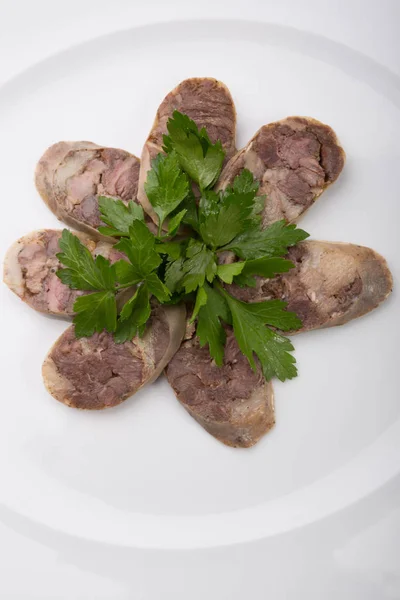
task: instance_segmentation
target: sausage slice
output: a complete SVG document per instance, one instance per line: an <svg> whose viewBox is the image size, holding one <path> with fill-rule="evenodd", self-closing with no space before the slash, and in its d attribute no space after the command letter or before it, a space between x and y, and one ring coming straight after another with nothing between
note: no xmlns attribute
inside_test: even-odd
<svg viewBox="0 0 400 600"><path fill-rule="evenodd" d="M61 230L44 229L33 232L22 237L9 248L4 261L4 281L13 292L34 309L40 312L70 318L73 314L73 305L77 297L85 292L72 290L59 279L56 274L61 265L56 255L60 250L58 243L62 234ZM94 256L100 254L114 262L123 256L111 247L107 242L95 242L82 232L77 235Z"/></svg>
<svg viewBox="0 0 400 600"><path fill-rule="evenodd" d="M256 373L252 370L246 357L241 353L231 328L227 328L227 339L225 349L224 365L219 368L210 356L208 346L201 348L197 336L185 341L167 366L166 375L179 401L194 419L200 423L208 432L226 445L237 447L250 447L272 428L275 422L273 386L271 382L266 382L258 364Z"/></svg>
<svg viewBox="0 0 400 600"><path fill-rule="evenodd" d="M105 332L86 338L76 339L73 326L69 327L54 344L44 362L42 372L46 388L55 399L71 407L94 410L116 406L138 391L142 386L155 380L162 372L166 365L178 349L185 331L185 308L181 306L165 306L155 305L143 339L136 337L122 344L115 344L112 334Z"/></svg>
<svg viewBox="0 0 400 600"><path fill-rule="evenodd" d="M345 324L352 319L362 316L374 309L385 300L392 290L393 282L391 273L384 258L372 249L347 243L307 240L290 249L287 258L294 262L295 268L273 279L257 278L257 288L240 288L234 285L228 287L231 294L246 302L256 302L271 299L282 299L288 303L287 309L296 312L303 324L299 332Z"/></svg>
<svg viewBox="0 0 400 600"><path fill-rule="evenodd" d="M36 186L43 199L52 212L61 220L72 227L92 235L96 239L107 239L96 230L101 223L100 213L98 205L98 196L103 195L119 199L126 203L130 200L136 201L140 162L138 158L123 150L99 146L91 142L63 142L55 143L46 151L37 165L35 177Z"/></svg>
<svg viewBox="0 0 400 600"><path fill-rule="evenodd" d="M289 222L295 222L315 201L329 185L336 181L344 166L345 154L337 139L336 135L330 127L312 118L289 117L285 119L262 127L244 148L237 153L228 163L221 174L218 188L223 189L230 185L243 168L249 169L260 183L259 194L266 195L265 207L263 213L263 224L266 226L278 220L284 219Z"/></svg>
<svg viewBox="0 0 400 600"><path fill-rule="evenodd" d="M213 143L220 139L226 152L226 160L232 157L235 152L236 124L236 112L232 97L227 87L221 82L211 78L192 78L183 81L166 96L158 109L152 129L142 151L138 193L138 199L146 213L157 223L158 219L144 191L144 184L147 178L147 173L150 169L152 160L162 151L163 141L163 134L167 134L167 122L175 110L185 113L196 123L199 128L205 127L210 138Z"/></svg>

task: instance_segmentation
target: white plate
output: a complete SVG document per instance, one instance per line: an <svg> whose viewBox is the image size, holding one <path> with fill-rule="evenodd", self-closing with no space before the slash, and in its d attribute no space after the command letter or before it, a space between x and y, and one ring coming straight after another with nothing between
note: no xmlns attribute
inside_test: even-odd
<svg viewBox="0 0 400 600"><path fill-rule="evenodd" d="M253 450L229 449L208 436L179 405L163 379L117 408L96 414L75 411L55 402L44 390L40 369L46 351L67 324L35 313L1 286L1 314L2 416L0 423L1 504L50 528L92 540L140 548L190 548L218 546L263 538L315 522L364 498L392 479L399 471L400 428L397 380L400 321L395 293L379 310L345 327L303 335L295 339L300 376L290 383L275 385L277 425ZM61 139L88 139L106 145L124 148L139 155L159 102L180 80L190 76L211 76L224 80L233 94L238 114L238 145L242 146L262 124L293 114L313 116L334 127L349 157L343 175L301 222L315 239L343 240L371 246L387 257L396 282L400 273L398 178L400 124L398 78L360 54L319 37L278 26L245 22L194 22L144 26L98 39L53 57L30 69L0 89L2 204L0 255L19 236L38 228L60 226L40 199L33 185L34 165L47 146Z"/></svg>

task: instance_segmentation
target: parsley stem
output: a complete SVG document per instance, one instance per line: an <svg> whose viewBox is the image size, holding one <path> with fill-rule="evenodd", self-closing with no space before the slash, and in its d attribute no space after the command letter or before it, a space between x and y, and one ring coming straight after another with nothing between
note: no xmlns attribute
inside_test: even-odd
<svg viewBox="0 0 400 600"><path fill-rule="evenodd" d="M116 292L120 291L120 290L128 288L138 284L140 282L132 282L125 284L116 286L115 289Z"/></svg>

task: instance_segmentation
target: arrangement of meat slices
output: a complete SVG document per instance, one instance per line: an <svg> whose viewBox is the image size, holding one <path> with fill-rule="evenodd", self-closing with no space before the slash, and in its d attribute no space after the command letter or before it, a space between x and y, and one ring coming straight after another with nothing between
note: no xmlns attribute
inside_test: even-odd
<svg viewBox="0 0 400 600"><path fill-rule="evenodd" d="M260 193L267 195L262 222L266 226L281 218L294 223L338 177L344 167L345 155L333 130L315 119L295 116L263 126L242 150L236 151L236 111L229 90L221 82L208 78L192 78L182 82L162 100L140 159L123 150L108 148L89 142L60 142L50 147L39 161L36 172L36 186L44 201L59 219L81 232L77 234L93 255L100 254L113 261L122 257L96 229L101 223L97 196L104 195L127 202L132 200L141 204L147 214L149 228L157 218L145 194L144 185L152 160L162 149L162 137L167 131L167 122L175 109L185 113L200 127L205 127L212 142L220 139L226 152L225 165L218 183L218 189L225 189L243 168L249 169L260 183ZM180 306L161 306L154 301L149 325L143 337L117 345L107 332L76 340L73 326L69 327L54 344L44 362L43 375L46 387L53 397L69 406L88 409L99 409L115 406L158 377L166 367L167 377L180 403L201 426L217 439L230 446L247 447L254 445L275 423L272 382L266 382L258 365L255 373L239 349L231 328L226 326L227 339L223 366L217 368L206 347L201 348L192 328L186 326L186 310ZM295 268L273 279L257 278L256 288L228 287L231 294L249 303L278 298L288 302L288 309L296 312L304 324L299 332L343 324L376 308L391 292L392 278L384 258L371 249L350 244L319 241L305 241L290 249L287 257L294 262ZM68 318L73 317L73 303L80 292L69 289L55 275L60 263L56 257L61 230L40 230L25 236L12 245L5 258L4 281L19 297L36 310Z"/></svg>

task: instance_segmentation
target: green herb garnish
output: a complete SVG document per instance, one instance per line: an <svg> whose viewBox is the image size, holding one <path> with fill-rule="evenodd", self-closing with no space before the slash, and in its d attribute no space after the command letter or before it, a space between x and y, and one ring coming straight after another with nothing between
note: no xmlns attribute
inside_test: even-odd
<svg viewBox="0 0 400 600"><path fill-rule="evenodd" d="M167 123L168 135L164 135L163 139L164 145L163 150L167 153L176 152L181 167L195 183L199 185L200 189L204 190L214 185L218 178L221 171L225 155L221 142L211 143L205 128L199 130L196 124L187 116L175 110L172 117Z"/></svg>
<svg viewBox="0 0 400 600"><path fill-rule="evenodd" d="M193 307L191 322L196 321L196 332L201 346L208 345L211 356L220 367L223 363L226 326L231 326L240 348L252 367L256 368L255 356L259 361L266 380L276 376L283 381L297 375L292 343L275 330L290 331L300 328L301 322L295 314L286 310L286 303L279 300L251 303L239 301L230 294L229 285L234 284L243 287L256 285L256 276L272 278L294 267L293 263L285 258L288 248L307 238L308 234L294 225L279 221L263 229L260 214L267 199L257 195L259 185L250 171L243 169L228 188L217 191L213 188L221 172L225 154L220 141L212 144L204 127L201 131L189 117L175 110L167 125L168 135L164 136L164 154L160 153L153 161L145 185L145 191L158 219L158 233L154 236L145 223L142 208L131 200L128 204L105 197L99 197L99 208L104 225L99 228L100 233L120 239L114 247L125 256L114 264L100 256L95 259L77 237L65 230L60 241L61 252L58 256L64 267L57 274L70 288L87 291L74 303L76 336L87 336L104 329L114 333L115 340L121 343L143 333L151 312L151 296L155 297L161 304L190 300ZM220 260L230 252L230 261ZM199 195L197 200L193 191L197 188Z"/></svg>
<svg viewBox="0 0 400 600"><path fill-rule="evenodd" d="M168 155L159 154L152 163L152 168L148 173L146 182L144 186L146 194L156 213L159 219L159 227L158 234L161 236L162 226L166 217L173 212L186 197L189 191L189 181L187 176L180 168L177 152L173 151ZM171 223L170 221L169 232L170 236L175 234L185 212L177 214Z"/></svg>
<svg viewBox="0 0 400 600"><path fill-rule="evenodd" d="M107 227L101 226L98 228L99 232L107 236L114 237L129 236L129 228L132 224L134 220L139 220L144 222L144 215L142 207L131 200L126 206L121 200L115 200L111 198L103 196L99 196L98 200L101 217L103 222L107 224Z"/></svg>
<svg viewBox="0 0 400 600"><path fill-rule="evenodd" d="M74 317L75 331L77 337L87 337L104 329L110 332L116 332L115 336L116 342L123 342L144 331L143 327L150 316L150 298L153 294L160 302L168 302L171 293L156 272L162 261L159 253L156 249L156 238L142 221L134 220L128 230L128 237L123 237L114 247L125 254L127 260L122 259L113 264L100 254L95 260L84 244L68 230L64 229L59 244L62 252L57 255L61 263L67 267L57 271L57 276L72 289L92 292L77 298L72 309L77 313ZM131 288L132 296L123 305L117 317L117 295L127 288Z"/></svg>

